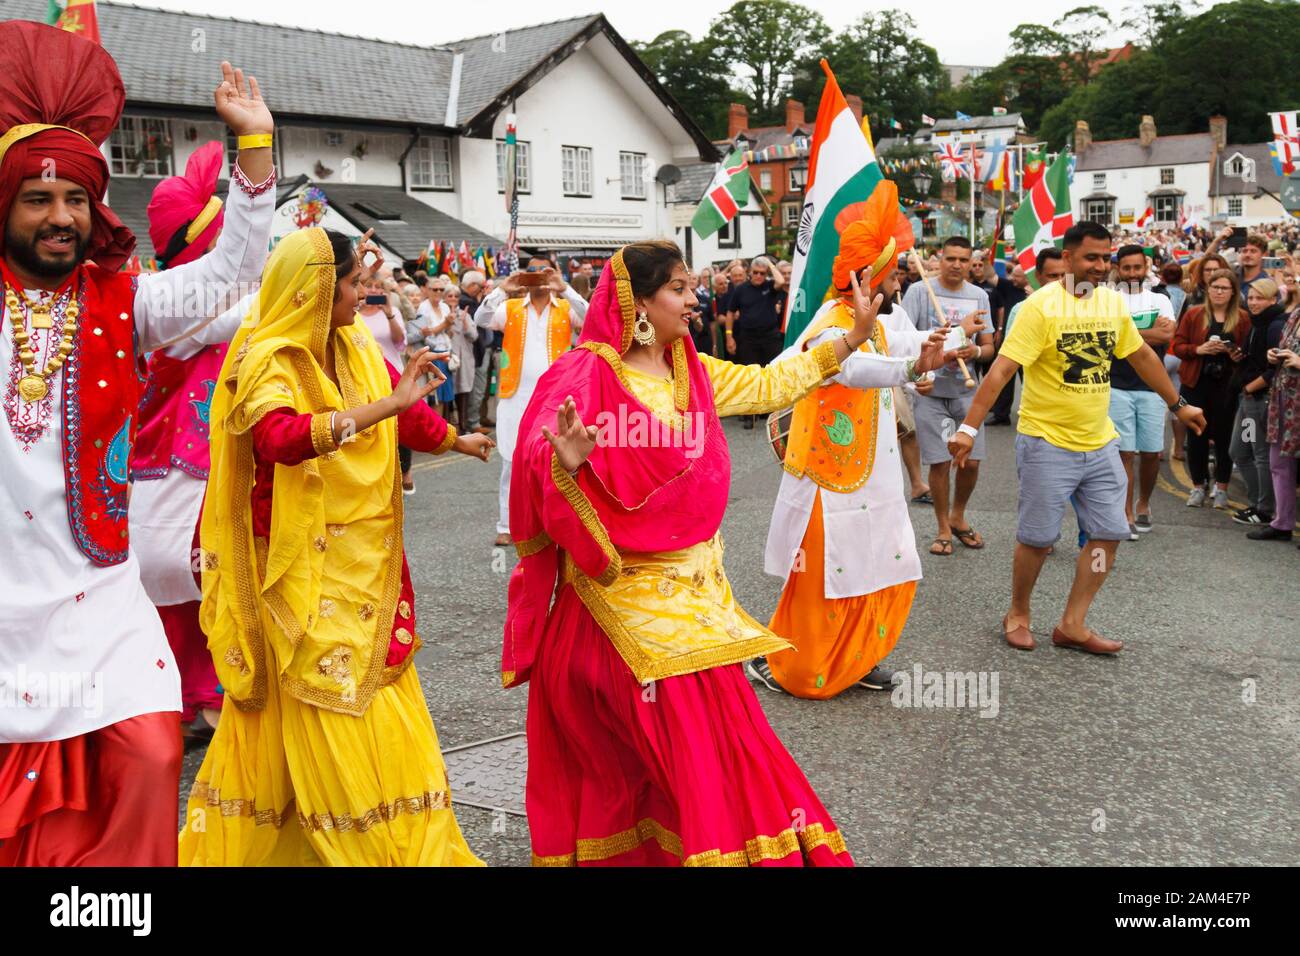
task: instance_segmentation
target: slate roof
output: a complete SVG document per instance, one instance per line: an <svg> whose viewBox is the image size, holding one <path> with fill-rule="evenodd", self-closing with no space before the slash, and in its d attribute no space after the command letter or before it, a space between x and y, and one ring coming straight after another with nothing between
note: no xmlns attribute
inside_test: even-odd
<svg viewBox="0 0 1300 956"><path fill-rule="evenodd" d="M504 240L486 234L407 194L399 187L350 184L317 183L327 196L331 208L362 231L373 228L375 237L382 245L407 259L416 259L431 240L465 242L472 248L479 245L501 246ZM401 216L398 220L380 219L358 206L363 204L375 210L393 211Z"/></svg>
<svg viewBox="0 0 1300 956"><path fill-rule="evenodd" d="M1018 112L1009 112L1002 115L974 116L968 119L945 118L937 120L933 127L928 128L930 132L948 132L975 129L1023 128L1022 114Z"/></svg>
<svg viewBox="0 0 1300 956"><path fill-rule="evenodd" d="M119 65L130 106L187 107L209 113L220 63L225 58L259 79L276 116L444 128L456 53L463 56L454 127L483 136L500 109L591 37L603 32L684 126L704 155L712 157L714 149L705 135L600 13L596 13L428 47L221 17L102 2L96 4L102 43ZM48 0L6 0L0 18L45 21ZM202 30L203 49L195 52L196 30Z"/></svg>
<svg viewBox="0 0 1300 956"><path fill-rule="evenodd" d="M666 203L698 204L703 198L705 191L712 179L716 169L716 163L700 163L680 164L681 177L677 183L667 188ZM762 210L766 216L770 211L770 207L765 197L755 184L751 173L750 191L752 200L756 198L758 203L752 203L745 207L747 211Z"/></svg>
<svg viewBox="0 0 1300 956"><path fill-rule="evenodd" d="M1076 173L1103 170L1203 163L1209 162L1214 146L1213 137L1208 132L1162 136L1157 136L1150 146L1142 146L1139 139L1095 141L1077 155Z"/></svg>
<svg viewBox="0 0 1300 956"><path fill-rule="evenodd" d="M1221 151L1218 160L1221 165L1238 153L1255 160L1256 183L1247 183L1239 177L1225 175L1220 168L1216 186L1216 178L1212 170L1210 181L1210 195L1238 195L1255 196L1261 188L1279 196L1283 186L1283 177L1279 176L1274 169L1270 155L1270 142L1258 144L1231 144Z"/></svg>

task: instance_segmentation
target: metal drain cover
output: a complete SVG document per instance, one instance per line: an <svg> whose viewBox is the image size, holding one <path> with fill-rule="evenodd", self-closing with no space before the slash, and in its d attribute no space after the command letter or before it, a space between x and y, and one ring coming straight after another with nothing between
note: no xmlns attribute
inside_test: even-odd
<svg viewBox="0 0 1300 956"><path fill-rule="evenodd" d="M461 805L525 816L525 783L527 764L526 734L519 732L444 750L443 754L451 791L453 806Z"/></svg>

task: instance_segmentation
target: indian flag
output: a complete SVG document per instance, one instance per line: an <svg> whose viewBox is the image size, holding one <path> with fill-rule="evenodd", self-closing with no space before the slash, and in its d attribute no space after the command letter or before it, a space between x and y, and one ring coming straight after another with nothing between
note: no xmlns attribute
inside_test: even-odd
<svg viewBox="0 0 1300 956"><path fill-rule="evenodd" d="M824 301L832 294L832 267L839 245L839 236L834 225L837 215L848 205L868 199L877 183L884 179L873 149L849 107L827 62L823 59L820 63L828 78L820 100L810 157L808 181L794 249L791 289L784 328L786 346L793 345Z"/></svg>
<svg viewBox="0 0 1300 956"><path fill-rule="evenodd" d="M750 180L747 161L743 158L742 151L738 149L729 154L717 169L690 224L698 236L704 238L713 235L734 217L748 203Z"/></svg>

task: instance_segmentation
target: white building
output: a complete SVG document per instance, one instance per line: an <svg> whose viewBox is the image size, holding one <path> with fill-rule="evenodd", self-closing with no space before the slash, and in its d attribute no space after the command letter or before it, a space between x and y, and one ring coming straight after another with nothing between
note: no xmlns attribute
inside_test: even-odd
<svg viewBox="0 0 1300 956"><path fill-rule="evenodd" d="M193 149L212 139L226 140L233 155L233 138L213 114L212 93L224 58L257 77L277 120L275 160L280 182L276 237L294 229L295 196L313 184L330 199L325 225L355 234L372 227L382 248L405 260L415 259L431 240L499 248L509 231L502 160L507 113L517 114L520 172L518 237L524 250L601 260L630 240L673 237L677 227L666 184L683 165L716 162L719 151L600 14L534 26L428 48L285 27L100 2L97 6L102 43L119 65L127 94L126 114L105 148L113 174L108 201L137 236L141 257L153 256L144 211L156 180L181 171ZM46 0L9 0L1 17L45 18Z"/></svg>
<svg viewBox="0 0 1300 956"><path fill-rule="evenodd" d="M1175 229L1183 220L1200 225L1223 222L1240 227L1287 218L1280 199L1281 181L1269 161L1268 144L1228 145L1226 121L1221 115L1209 118L1209 132L1166 136L1158 135L1152 116L1144 116L1136 139L1093 141L1086 121L1077 122L1075 133L1076 168L1069 195L1077 219L1095 221L1120 230L1134 230L1148 207L1153 211L1151 226Z"/></svg>

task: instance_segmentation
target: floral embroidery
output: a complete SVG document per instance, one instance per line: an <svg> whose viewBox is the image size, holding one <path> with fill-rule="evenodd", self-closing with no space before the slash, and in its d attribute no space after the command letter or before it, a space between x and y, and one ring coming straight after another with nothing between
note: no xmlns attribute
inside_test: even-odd
<svg viewBox="0 0 1300 956"><path fill-rule="evenodd" d="M336 537L344 536L348 528L344 525L327 525L327 531L329 535Z"/></svg>
<svg viewBox="0 0 1300 956"><path fill-rule="evenodd" d="M251 198L256 198L271 189L276 184L276 175L274 169L262 184L252 184L237 163L233 166L232 179L239 189Z"/></svg>
<svg viewBox="0 0 1300 956"><path fill-rule="evenodd" d="M405 619L409 619L411 616L411 605L405 600L401 600L398 605L398 612L399 616Z"/></svg>
<svg viewBox="0 0 1300 956"><path fill-rule="evenodd" d="M366 349L368 346L368 341L365 335L359 332L352 334L351 340L354 346L355 346L359 349Z"/></svg>
<svg viewBox="0 0 1300 956"><path fill-rule="evenodd" d="M293 294L292 300L294 307L302 307L307 302L307 293L303 290L299 290Z"/></svg>
<svg viewBox="0 0 1300 956"><path fill-rule="evenodd" d="M332 617L336 609L336 604L332 599L326 598L322 598L320 602L319 615L321 619Z"/></svg>
<svg viewBox="0 0 1300 956"><path fill-rule="evenodd" d="M395 636L398 642L403 645L408 645L412 643L413 637L410 631L405 628L398 628L395 633Z"/></svg>
<svg viewBox="0 0 1300 956"><path fill-rule="evenodd" d="M658 589L660 593L667 597L671 597L675 593L676 589L673 583L668 580L661 580L658 585Z"/></svg>
<svg viewBox="0 0 1300 956"><path fill-rule="evenodd" d="M713 622L707 615L700 613L696 613L695 618L700 625L704 627L709 627L713 626Z"/></svg>
<svg viewBox="0 0 1300 956"><path fill-rule="evenodd" d="M375 608L372 603L367 602L360 605L357 609L357 617L363 622L367 622L375 615Z"/></svg>
<svg viewBox="0 0 1300 956"><path fill-rule="evenodd" d="M316 550L323 553L326 550L327 544L325 536L319 536L314 539L313 544Z"/></svg>
<svg viewBox="0 0 1300 956"><path fill-rule="evenodd" d="M226 650L223 658L225 663L230 666L238 669L241 674L246 675L250 673L250 669L243 657L241 650L237 647L232 646Z"/></svg>
<svg viewBox="0 0 1300 956"><path fill-rule="evenodd" d="M208 550L203 550L202 554L203 570L216 570L219 565L219 559L216 552Z"/></svg>
<svg viewBox="0 0 1300 956"><path fill-rule="evenodd" d="M320 658L317 665L318 672L323 676L329 677L341 684L349 684L352 680L351 664L352 660L352 653L349 648L340 646L328 654Z"/></svg>

